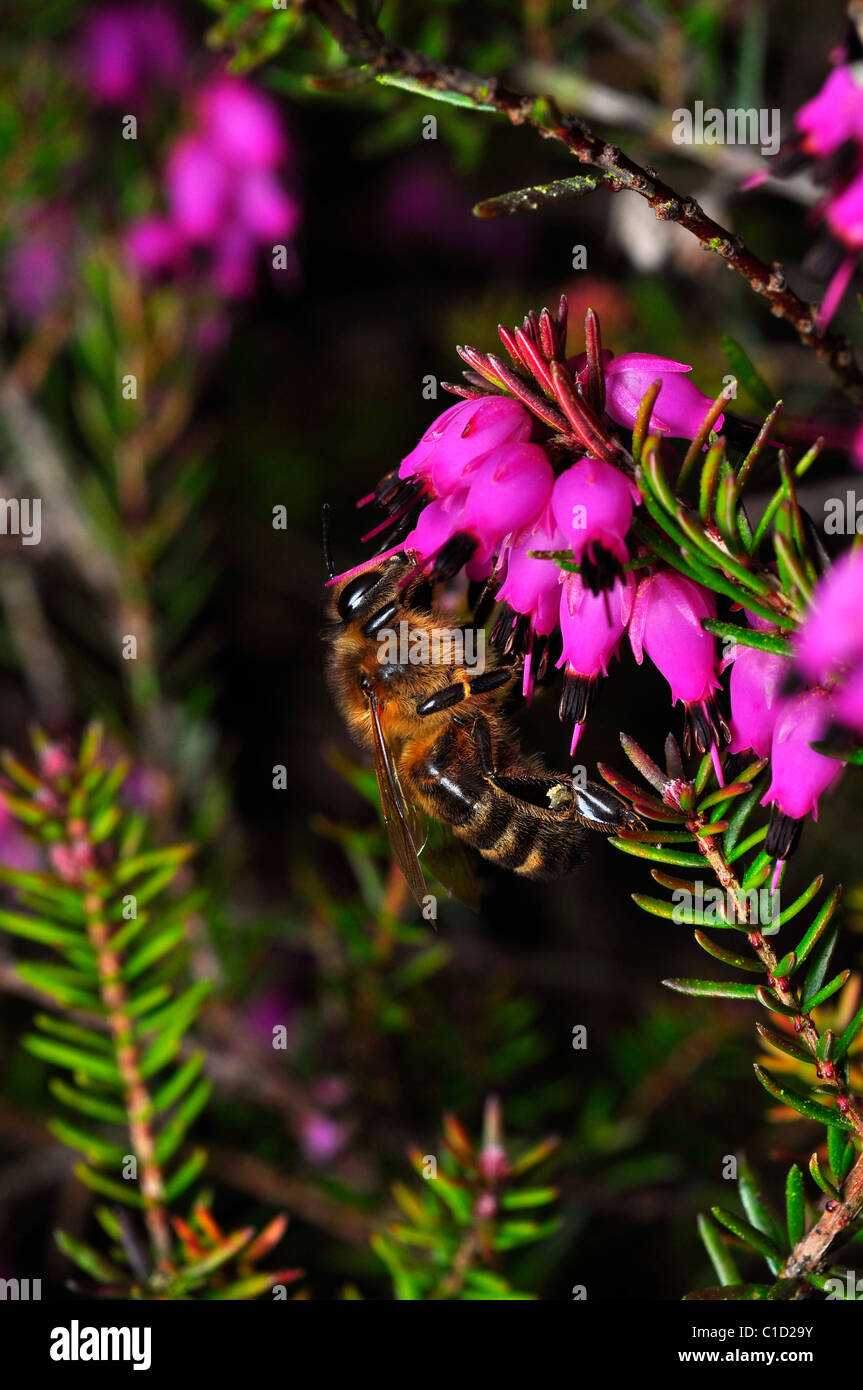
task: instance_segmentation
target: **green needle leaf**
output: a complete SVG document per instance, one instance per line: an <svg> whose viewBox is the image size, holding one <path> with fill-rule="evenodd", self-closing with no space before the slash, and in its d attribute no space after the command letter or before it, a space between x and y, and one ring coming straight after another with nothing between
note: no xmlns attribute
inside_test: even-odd
<svg viewBox="0 0 863 1390"><path fill-rule="evenodd" d="M793 1164L789 1170L786 1181L786 1217L788 1241L792 1249L802 1240L805 1233L805 1195L803 1175L798 1165Z"/></svg>
<svg viewBox="0 0 863 1390"><path fill-rule="evenodd" d="M745 983L703 980L699 979L681 979L666 979L662 981L663 985L677 992L700 997L713 997L740 1000L756 1000L756 986Z"/></svg>
<svg viewBox="0 0 863 1390"><path fill-rule="evenodd" d="M825 1125L836 1125L844 1129L853 1129L853 1123L837 1109L819 1103L789 1087L781 1084L765 1069L756 1064L754 1068L757 1077L768 1093L782 1104L795 1110L806 1118Z"/></svg>
<svg viewBox="0 0 863 1390"><path fill-rule="evenodd" d="M725 1287L740 1285L740 1276L733 1258L717 1226L707 1215L699 1214L697 1219L699 1233L717 1276Z"/></svg>
<svg viewBox="0 0 863 1390"><path fill-rule="evenodd" d="M782 1250L769 1236L734 1213L720 1206L710 1208L714 1217L746 1245L764 1256L770 1265L775 1262L782 1266Z"/></svg>

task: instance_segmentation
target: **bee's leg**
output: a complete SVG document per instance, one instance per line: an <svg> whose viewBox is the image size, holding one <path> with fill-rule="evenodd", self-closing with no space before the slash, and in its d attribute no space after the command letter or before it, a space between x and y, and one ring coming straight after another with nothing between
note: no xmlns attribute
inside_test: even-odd
<svg viewBox="0 0 863 1390"><path fill-rule="evenodd" d="M417 714L422 717L437 713L474 696L487 693L500 687L512 680L516 672L515 668L501 667L483 673L472 680L459 681L443 688L417 705L416 710Z"/></svg>
<svg viewBox="0 0 863 1390"><path fill-rule="evenodd" d="M494 781L496 777L493 755L491 729L487 719L482 715L478 715L475 720L471 732L473 741L476 748L483 776L489 780Z"/></svg>
<svg viewBox="0 0 863 1390"><path fill-rule="evenodd" d="M573 782L573 789L576 811L579 817L593 828L607 834L615 831L644 829L644 824L625 802L608 788L589 781L583 787Z"/></svg>

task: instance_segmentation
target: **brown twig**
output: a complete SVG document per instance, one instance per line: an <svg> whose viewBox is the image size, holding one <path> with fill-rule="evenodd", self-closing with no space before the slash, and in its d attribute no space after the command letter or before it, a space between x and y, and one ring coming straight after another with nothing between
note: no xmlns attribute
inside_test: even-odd
<svg viewBox="0 0 863 1390"><path fill-rule="evenodd" d="M503 86L496 77L484 79L463 69L436 61L422 53L389 43L376 26L365 24L345 12L338 0L307 0L307 11L315 15L352 62L369 67L377 75L408 79L430 94L447 93L459 96L472 107L505 115L515 125L531 125L543 137L560 141L579 161L600 170L603 185L611 191L632 191L644 198L660 221L676 222L745 279L752 290L767 300L774 315L786 320L796 329L801 341L827 363L841 386L857 404L863 404L863 375L846 337L816 328L816 306L806 303L788 285L781 263L766 263L747 247L741 236L728 231L705 213L694 198L679 194L649 166L641 167L617 146L601 140L579 116L563 115L551 97L517 93Z"/></svg>

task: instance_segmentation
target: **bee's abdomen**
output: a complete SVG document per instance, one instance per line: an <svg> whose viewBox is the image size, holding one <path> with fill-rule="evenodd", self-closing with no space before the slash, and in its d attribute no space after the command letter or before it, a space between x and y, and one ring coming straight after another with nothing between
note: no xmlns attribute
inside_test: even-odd
<svg viewBox="0 0 863 1390"><path fill-rule="evenodd" d="M552 826L534 812L514 807L510 799L496 796L492 792L477 807L468 821L455 829L455 833L493 863L530 879L552 879L567 873L583 860L584 832L577 823L559 821Z"/></svg>

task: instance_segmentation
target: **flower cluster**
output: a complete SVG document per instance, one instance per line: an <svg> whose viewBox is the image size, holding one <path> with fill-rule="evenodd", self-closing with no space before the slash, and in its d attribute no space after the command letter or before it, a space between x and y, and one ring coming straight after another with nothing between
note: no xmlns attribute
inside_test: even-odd
<svg viewBox="0 0 863 1390"><path fill-rule="evenodd" d="M521 329L499 331L517 369L466 348L468 388L452 388L465 397L437 418L395 472L382 480L372 497L386 508L389 520L369 536L393 527L384 543L411 551L431 579L449 580L463 567L485 601L501 605L491 638L506 658L523 661L522 688L526 698L556 665L565 669L560 718L573 724L572 751L578 742L600 677L605 675L627 631L638 663L646 653L670 683L672 699L685 705L687 742L703 751L726 743L729 735L713 695L719 685L714 638L703 629L701 620L716 616L713 595L695 582L656 563L641 568L638 582L630 566L636 554L631 535L633 516L642 499L629 455L612 426L633 430L647 389L659 382L647 427L655 434L691 440L712 403L690 380L688 365L641 353L615 355L601 348L595 315L587 314L588 352L565 358L566 300L556 315L529 316Z"/></svg>
<svg viewBox="0 0 863 1390"><path fill-rule="evenodd" d="M817 815L819 797L837 782L845 765L841 759L818 751L814 746L837 741L839 748L863 736L863 635L859 620L863 594L863 551L855 549L842 555L822 578L813 595L811 607L795 638L793 657L745 647L735 653L731 673L732 751L752 750L760 757L770 757L772 781L762 803L772 807L768 852L779 859L786 856L796 843L802 818ZM769 624L750 617L753 627L769 632Z"/></svg>
<svg viewBox="0 0 863 1390"><path fill-rule="evenodd" d="M79 38L77 64L84 84L97 104L128 108L148 99L156 85L178 85L182 79L187 60L187 48L184 36L171 9L155 0L120 6L111 4L98 8L86 18Z"/></svg>
<svg viewBox="0 0 863 1390"><path fill-rule="evenodd" d="M189 272L198 256L205 256L215 288L226 298L246 297L254 288L257 248L291 240L299 225L299 204L282 183L277 172L287 156L287 142L278 112L271 99L241 79L221 74L203 84L194 98L194 126L175 140L165 163L164 188L168 213L145 218L130 227L126 244L140 268L149 274Z"/></svg>
<svg viewBox="0 0 863 1390"><path fill-rule="evenodd" d="M295 273L295 256L291 244L300 223L300 203L290 178L295 161L277 104L250 82L210 67L204 73L193 63L174 11L162 3L98 6L86 19L75 44L73 67L89 108L109 107L140 118L159 97L186 113L181 132L169 142L160 177L164 211L143 215L126 228L123 239L129 258L145 278L167 277L193 287L203 285L220 299L233 300L249 296L256 286L258 256L264 248L279 272ZM28 326L62 304L74 282L73 263L76 252L70 210L60 202L33 207L23 220L5 265L6 294L18 320ZM148 179L143 179L138 204L151 195Z"/></svg>
<svg viewBox="0 0 863 1390"><path fill-rule="evenodd" d="M863 245L863 61L846 61L833 68L819 92L798 110L795 117L796 135L783 149L773 173L787 175L806 165L811 165L814 176L827 189L815 212L815 217L826 229L827 237L817 256L818 264L830 267L832 274L818 314L818 328L823 329L833 317L847 288ZM760 172L746 182L748 187L756 186L768 177Z"/></svg>

